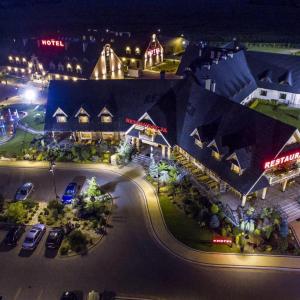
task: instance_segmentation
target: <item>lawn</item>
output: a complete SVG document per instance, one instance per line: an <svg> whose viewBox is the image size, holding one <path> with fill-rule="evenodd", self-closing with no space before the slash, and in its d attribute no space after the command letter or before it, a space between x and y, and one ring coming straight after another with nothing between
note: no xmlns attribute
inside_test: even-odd
<svg viewBox="0 0 300 300"><path fill-rule="evenodd" d="M44 130L44 121L45 115L44 110L39 108L40 109L35 110L31 106L31 108L26 110L26 111L28 115L23 119L21 121L22 124L26 124L30 127L36 130Z"/></svg>
<svg viewBox="0 0 300 300"><path fill-rule="evenodd" d="M176 73L177 69L179 65L179 61L177 60L165 60L164 62L158 65L152 67L151 70L159 72L163 70L167 72L168 73Z"/></svg>
<svg viewBox="0 0 300 300"><path fill-rule="evenodd" d="M300 109L296 108L289 107L286 105L276 105L272 103L259 103L256 105L250 105L250 109L251 108L266 115L298 128L300 128Z"/></svg>
<svg viewBox="0 0 300 300"><path fill-rule="evenodd" d="M166 194L160 194L159 198L161 207L165 221L169 230L174 236L177 239L188 246L192 248L205 251L222 252L239 252L237 248L233 247L231 248L226 245L214 245L208 242L212 239L213 233L209 229L205 228L201 228L197 222L191 218L187 216L181 211L171 202Z"/></svg>
<svg viewBox="0 0 300 300"><path fill-rule="evenodd" d="M298 53L299 49L293 48L283 48L269 47L255 46L251 46L247 49L251 51L266 52L272 53L285 54L294 54Z"/></svg>
<svg viewBox="0 0 300 300"><path fill-rule="evenodd" d="M22 154L22 149L30 147L30 143L34 137L36 137L37 136L23 131L19 129L16 130L16 135L11 140L6 143L2 145L0 145L0 155L4 155L7 153L10 157L13 156L17 156Z"/></svg>

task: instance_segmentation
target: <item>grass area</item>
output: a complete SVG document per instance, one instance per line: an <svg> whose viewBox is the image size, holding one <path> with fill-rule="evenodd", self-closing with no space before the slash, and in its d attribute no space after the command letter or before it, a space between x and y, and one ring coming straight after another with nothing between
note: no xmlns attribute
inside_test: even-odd
<svg viewBox="0 0 300 300"><path fill-rule="evenodd" d="M37 136L23 131L17 128L16 132L15 137L6 143L2 145L0 145L0 155L4 155L8 153L10 157L13 156L17 156L22 154L22 149L30 147L30 143L34 137L36 137Z"/></svg>
<svg viewBox="0 0 300 300"><path fill-rule="evenodd" d="M158 65L152 67L151 70L159 72L163 70L167 72L168 73L174 73L176 72L180 62L177 60L165 60L164 62Z"/></svg>
<svg viewBox="0 0 300 300"><path fill-rule="evenodd" d="M266 52L272 53L285 54L295 54L299 53L299 49L289 48L283 48L269 47L251 46L247 49L251 51Z"/></svg>
<svg viewBox="0 0 300 300"><path fill-rule="evenodd" d="M300 109L296 108L289 107L286 105L278 105L271 103L259 103L255 106L251 106L250 104L250 108L251 108L266 115L298 128L300 128Z"/></svg>
<svg viewBox="0 0 300 300"><path fill-rule="evenodd" d="M44 128L44 124L45 114L43 109L41 110L34 110L34 108L29 108L31 109L27 109L26 111L28 114L25 118L21 120L22 125L23 124L27 124L30 127L36 130L43 130Z"/></svg>
<svg viewBox="0 0 300 300"><path fill-rule="evenodd" d="M164 218L168 228L173 235L177 239L188 246L192 248L201 250L205 251L222 252L240 252L234 245L231 249L228 245L214 245L207 242L211 240L213 235L212 231L206 228L201 228L198 223L194 220L188 217L181 211L171 202L166 194L161 194L159 197L160 203Z"/></svg>

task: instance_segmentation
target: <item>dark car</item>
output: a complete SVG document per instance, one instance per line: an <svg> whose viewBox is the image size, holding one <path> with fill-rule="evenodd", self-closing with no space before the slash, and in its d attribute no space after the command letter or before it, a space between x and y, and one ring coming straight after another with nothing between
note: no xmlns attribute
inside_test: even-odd
<svg viewBox="0 0 300 300"><path fill-rule="evenodd" d="M62 202L65 204L71 204L74 199L77 193L77 188L78 190L77 183L73 182L71 183L69 183L65 190L65 191L62 197Z"/></svg>
<svg viewBox="0 0 300 300"><path fill-rule="evenodd" d="M22 200L26 200L33 191L34 187L33 183L29 182L28 182L26 183L25 183L20 187L18 189L15 196L15 200L18 201Z"/></svg>
<svg viewBox="0 0 300 300"><path fill-rule="evenodd" d="M67 291L63 293L60 299L61 300L77 300L79 299L74 292L70 291Z"/></svg>
<svg viewBox="0 0 300 300"><path fill-rule="evenodd" d="M25 231L25 225L18 225L11 227L8 232L5 239L5 243L8 245L13 246L17 245L17 243L20 238Z"/></svg>
<svg viewBox="0 0 300 300"><path fill-rule="evenodd" d="M60 247L62 241L64 236L64 232L62 228L54 228L50 230L46 241L46 247L52 249L56 249Z"/></svg>

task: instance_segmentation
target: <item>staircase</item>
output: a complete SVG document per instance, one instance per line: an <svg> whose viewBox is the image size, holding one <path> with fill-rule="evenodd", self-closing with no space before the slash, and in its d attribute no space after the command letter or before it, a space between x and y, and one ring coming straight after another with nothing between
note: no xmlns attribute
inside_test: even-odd
<svg viewBox="0 0 300 300"><path fill-rule="evenodd" d="M294 201L287 201L289 202L284 202L279 205L280 206L280 210L287 216L287 219L288 223L289 223L296 220L296 219L300 218L300 205L298 202Z"/></svg>
<svg viewBox="0 0 300 300"><path fill-rule="evenodd" d="M150 157L142 154L137 154L139 155L135 155L132 159L132 162L136 164L143 165L141 166L148 167L150 165L151 159Z"/></svg>

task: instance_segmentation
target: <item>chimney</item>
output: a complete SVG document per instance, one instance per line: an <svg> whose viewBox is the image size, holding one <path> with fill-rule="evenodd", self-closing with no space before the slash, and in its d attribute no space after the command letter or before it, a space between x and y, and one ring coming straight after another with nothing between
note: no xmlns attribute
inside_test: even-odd
<svg viewBox="0 0 300 300"><path fill-rule="evenodd" d="M216 82L214 81L211 82L210 90L213 92L215 92L216 86Z"/></svg>
<svg viewBox="0 0 300 300"><path fill-rule="evenodd" d="M210 90L211 88L211 79L205 79L205 89Z"/></svg>

